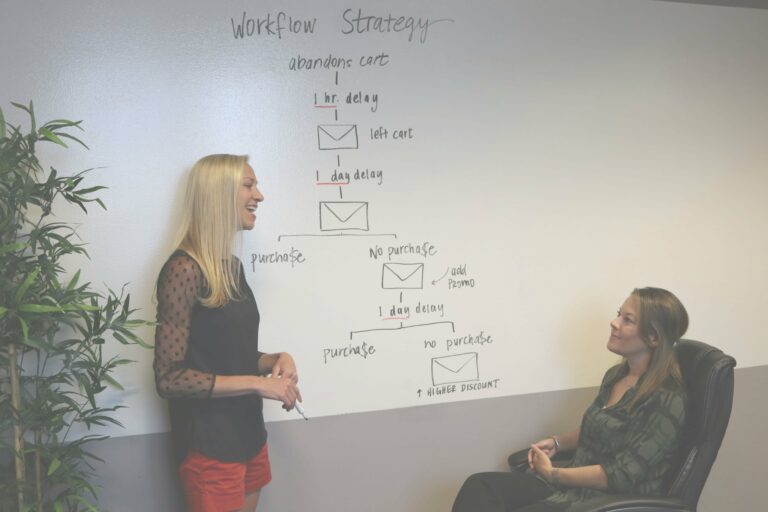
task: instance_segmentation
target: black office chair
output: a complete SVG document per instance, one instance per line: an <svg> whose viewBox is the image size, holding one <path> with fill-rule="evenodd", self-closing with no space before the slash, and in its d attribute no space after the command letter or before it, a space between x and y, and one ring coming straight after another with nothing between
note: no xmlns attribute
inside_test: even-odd
<svg viewBox="0 0 768 512"><path fill-rule="evenodd" d="M569 512L663 512L678 511L695 512L700 495L722 442L730 416L733 400L735 359L716 348L701 342L692 340L680 340L675 347L688 394L688 400L682 444L677 469L670 472L664 497L621 495L610 495L578 502L569 508ZM527 468L527 449L509 455L508 463L514 471ZM557 454L553 461L563 460L568 454Z"/></svg>

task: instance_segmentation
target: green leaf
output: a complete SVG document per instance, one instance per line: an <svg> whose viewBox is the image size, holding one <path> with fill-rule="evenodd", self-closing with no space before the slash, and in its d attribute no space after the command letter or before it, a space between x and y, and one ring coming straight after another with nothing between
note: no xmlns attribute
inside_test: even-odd
<svg viewBox="0 0 768 512"><path fill-rule="evenodd" d="M60 502L55 502L54 505L54 512L64 512L64 510Z"/></svg>
<svg viewBox="0 0 768 512"><path fill-rule="evenodd" d="M8 309L4 307L0 306L0 318L2 318L7 313Z"/></svg>
<svg viewBox="0 0 768 512"><path fill-rule="evenodd" d="M31 313L55 313L62 312L62 310L59 306L55 306L40 304L23 304L18 307L19 311Z"/></svg>
<svg viewBox="0 0 768 512"><path fill-rule="evenodd" d="M37 131L36 126L36 121L34 111L33 102L34 101L30 100L28 111L29 112L31 127L31 132L34 133Z"/></svg>
<svg viewBox="0 0 768 512"><path fill-rule="evenodd" d="M136 344L144 348L152 349L154 346L145 342L142 338L130 332L131 331L121 330L121 332L115 331L112 334L114 338L118 340L121 344L126 345Z"/></svg>
<svg viewBox="0 0 768 512"><path fill-rule="evenodd" d="M106 426L110 424L123 428L125 427L121 422L116 419L104 414L95 414L83 419L84 423L90 427L91 425ZM96 409L99 410L105 410L103 409Z"/></svg>
<svg viewBox="0 0 768 512"><path fill-rule="evenodd" d="M24 341L28 341L29 337L29 327L27 323L22 317L18 317L19 322L22 330L23 339Z"/></svg>
<svg viewBox="0 0 768 512"><path fill-rule="evenodd" d="M43 342L27 337L24 341L24 345L32 347L36 349L43 350L47 350L51 349L51 346L46 344Z"/></svg>
<svg viewBox="0 0 768 512"><path fill-rule="evenodd" d="M28 289L36 278L39 273L41 269L38 267L33 270L27 277L21 285L17 290L14 299L15 304L19 303L26 293Z"/></svg>
<svg viewBox="0 0 768 512"><path fill-rule="evenodd" d="M75 192L79 195L83 195L91 193L100 190L109 188L105 186L95 186L90 188L80 189Z"/></svg>
<svg viewBox="0 0 768 512"><path fill-rule="evenodd" d="M81 130L84 130L79 125L83 122L81 121L74 122L74 121L63 119L55 119L45 123L43 126L48 129L52 131L60 130L62 128L75 127Z"/></svg>
<svg viewBox="0 0 768 512"><path fill-rule="evenodd" d="M31 114L31 112L28 107L22 104L14 102L11 102L12 105L27 112Z"/></svg>
<svg viewBox="0 0 768 512"><path fill-rule="evenodd" d="M72 278L68 284L66 288L67 291L71 291L76 285L79 279L81 270L78 270Z"/></svg>
<svg viewBox="0 0 768 512"><path fill-rule="evenodd" d="M0 108L0 139L4 139L6 135L6 131L4 114L3 113L2 108Z"/></svg>
<svg viewBox="0 0 768 512"><path fill-rule="evenodd" d="M117 366L129 364L137 362L135 360L127 359L114 359L114 358L109 361L110 366Z"/></svg>
<svg viewBox="0 0 768 512"><path fill-rule="evenodd" d="M38 131L39 135L40 134L48 140L62 146L62 147L67 148L69 147L55 134L48 129L42 126Z"/></svg>
<svg viewBox="0 0 768 512"><path fill-rule="evenodd" d="M16 242L14 243L6 244L0 248L0 256L10 252L13 252L25 248L28 244L21 242Z"/></svg>
<svg viewBox="0 0 768 512"><path fill-rule="evenodd" d="M49 476L53 474L61 465L61 463L60 459L56 458L54 458L51 462L48 469L47 475Z"/></svg>
<svg viewBox="0 0 768 512"><path fill-rule="evenodd" d="M58 133L59 137L66 138L74 141L78 143L82 146L87 149L90 149L83 141L76 137L66 133Z"/></svg>
<svg viewBox="0 0 768 512"><path fill-rule="evenodd" d="M154 322L144 320L134 319L132 320L127 320L123 322L123 326L127 327L132 329L141 326L150 326L154 325Z"/></svg>
<svg viewBox="0 0 768 512"><path fill-rule="evenodd" d="M105 373L102 377L108 384L117 389L121 391L124 391L125 389L122 385L109 375Z"/></svg>
<svg viewBox="0 0 768 512"><path fill-rule="evenodd" d="M94 512L99 512L97 508L96 508L89 502L84 498L76 495L71 497L84 505L89 511Z"/></svg>

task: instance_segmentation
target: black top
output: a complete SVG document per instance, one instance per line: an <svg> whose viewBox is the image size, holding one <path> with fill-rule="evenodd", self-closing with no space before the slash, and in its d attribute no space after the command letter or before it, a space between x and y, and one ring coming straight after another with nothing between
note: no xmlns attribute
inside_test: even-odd
<svg viewBox="0 0 768 512"><path fill-rule="evenodd" d="M258 375L258 361L262 354L258 349L259 312L252 292L245 279L241 263L239 267L240 299L231 301L221 308L207 308L198 300L207 293L205 278L198 264L186 253L177 250L165 264L157 282L157 320L154 368L158 393L169 401L174 454L180 463L190 448L208 457L227 462L242 462L255 456L267 441L262 411L262 399L258 394L213 398L211 394L217 375Z"/></svg>

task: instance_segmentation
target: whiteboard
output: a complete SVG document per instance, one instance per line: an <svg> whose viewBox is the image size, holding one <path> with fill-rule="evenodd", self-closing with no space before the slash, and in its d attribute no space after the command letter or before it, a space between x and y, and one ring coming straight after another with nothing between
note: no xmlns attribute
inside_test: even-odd
<svg viewBox="0 0 768 512"><path fill-rule="evenodd" d="M34 99L40 116L83 119L90 151L46 149L43 157L63 171L102 166L91 181L109 186L106 212L63 211L89 245L92 262L72 261L94 283L118 287L125 282L145 318L154 318L153 283L172 246L186 173L199 157L216 152L248 153L265 197L254 232L245 233L238 251L262 313L260 340L263 351L288 351L296 357L307 416L316 417L591 386L617 358L604 349L613 312L635 286L658 285L678 294L693 319L688 335L723 347L745 366L768 364L763 318L768 280L767 200L768 126L768 15L764 11L648 1L360 2L250 2L246 1L108 2L78 0L66 3L20 2L6 4L0 26L0 95L7 118L18 121L7 102ZM118 375L127 391L111 391L106 400L127 405L119 417L128 427L115 435L165 431L164 403L154 395L150 350L115 347L138 362ZM269 422L299 418L270 403L265 412Z"/></svg>

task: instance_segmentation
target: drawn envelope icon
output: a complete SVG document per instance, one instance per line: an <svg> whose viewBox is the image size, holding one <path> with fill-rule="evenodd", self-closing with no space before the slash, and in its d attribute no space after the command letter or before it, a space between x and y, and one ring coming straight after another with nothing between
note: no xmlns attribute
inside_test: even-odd
<svg viewBox="0 0 768 512"><path fill-rule="evenodd" d="M384 263L382 269L382 288L387 289L423 289L424 263Z"/></svg>
<svg viewBox="0 0 768 512"><path fill-rule="evenodd" d="M322 125L318 125L317 134L318 132L318 146L320 150L358 149L358 138L357 125L353 124L326 124Z"/></svg>
<svg viewBox="0 0 768 512"><path fill-rule="evenodd" d="M327 231L354 230L361 231L368 231L368 203L347 201L331 202L323 201L319 203L320 215L320 231Z"/></svg>
<svg viewBox="0 0 768 512"><path fill-rule="evenodd" d="M437 385L455 383L479 380L478 354L474 352L434 358L432 358L432 377L433 385Z"/></svg>

